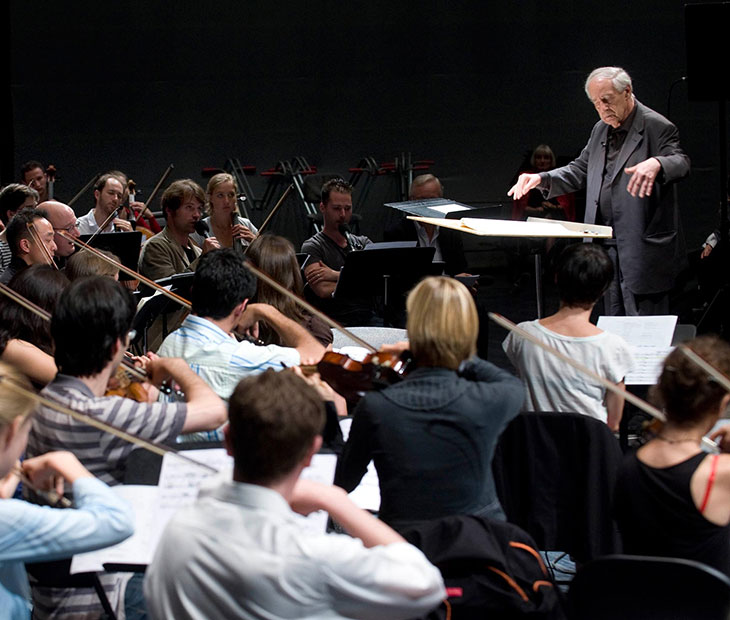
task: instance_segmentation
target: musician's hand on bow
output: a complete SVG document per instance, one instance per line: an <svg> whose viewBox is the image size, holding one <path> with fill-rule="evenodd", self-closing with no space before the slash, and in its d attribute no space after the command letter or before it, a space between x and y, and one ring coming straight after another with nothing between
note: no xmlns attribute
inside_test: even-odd
<svg viewBox="0 0 730 620"><path fill-rule="evenodd" d="M33 485L39 489L47 491L53 490L61 496L64 491L64 480L72 483L77 479L83 477L92 477L89 471L83 466L75 455L67 451L55 451L24 460L22 464L23 473L27 476Z"/></svg>
<svg viewBox="0 0 730 620"><path fill-rule="evenodd" d="M205 254L209 252L221 248L220 244L215 237L209 237L204 240L202 247L202 253Z"/></svg>
<svg viewBox="0 0 730 620"><path fill-rule="evenodd" d="M148 218L154 217L153 216L152 212L149 210L144 202L136 201L129 203L129 206L132 210L136 217L137 216Z"/></svg>
<svg viewBox="0 0 730 620"><path fill-rule="evenodd" d="M627 187L627 191L633 196L638 196L641 198L647 197L651 195L654 183L657 176L661 170L661 164L656 158L652 157L633 166L623 169L625 173L631 175Z"/></svg>
<svg viewBox="0 0 730 620"><path fill-rule="evenodd" d="M232 235L234 239L241 239L249 243L253 241L257 237L249 228L242 224L239 223L232 226Z"/></svg>
<svg viewBox="0 0 730 620"><path fill-rule="evenodd" d="M518 200L535 188L540 184L541 180L540 175L531 173L524 173L519 175L518 179L515 185L509 190L507 195L512 197L513 199Z"/></svg>
<svg viewBox="0 0 730 620"><path fill-rule="evenodd" d="M127 220L120 218L116 218L111 222L117 230L127 232L132 232L133 230L132 224Z"/></svg>

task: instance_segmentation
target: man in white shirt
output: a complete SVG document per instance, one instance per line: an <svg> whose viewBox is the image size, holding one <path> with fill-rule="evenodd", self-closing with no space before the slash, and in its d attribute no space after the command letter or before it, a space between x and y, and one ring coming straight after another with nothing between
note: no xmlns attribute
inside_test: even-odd
<svg viewBox="0 0 730 620"><path fill-rule="evenodd" d="M94 194L95 200L95 206L85 215L78 219L77 224L80 234L92 234L97 231L110 215L119 209L122 204L124 193L124 188L120 179L112 173L106 173L100 177L95 186ZM107 225L102 232L112 232L117 231L132 232L131 223L118 217L114 217Z"/></svg>
<svg viewBox="0 0 730 620"><path fill-rule="evenodd" d="M298 478L322 444L323 407L316 390L292 372L268 372L242 380L231 397L225 445L234 459L234 479L202 494L194 505L177 513L166 527L145 578L145 596L151 618L201 619L214 618L410 618L423 615L441 602L445 594L441 574L422 554L388 526L352 504L343 489ZM317 533L305 528L295 513L305 514L324 509L353 536Z"/></svg>

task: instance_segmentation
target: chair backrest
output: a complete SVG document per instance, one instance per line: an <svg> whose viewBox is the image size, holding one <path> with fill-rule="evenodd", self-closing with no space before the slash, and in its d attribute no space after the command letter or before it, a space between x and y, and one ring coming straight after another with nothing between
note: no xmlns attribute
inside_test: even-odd
<svg viewBox="0 0 730 620"><path fill-rule="evenodd" d="M393 344L407 339L407 333L405 329L382 327L349 327L348 330L361 338L377 349L384 344ZM350 338L338 330L333 330L334 337L333 348L337 349L344 346L350 346L357 345Z"/></svg>
<svg viewBox="0 0 730 620"><path fill-rule="evenodd" d="M567 551L580 562L621 551L618 531L612 517L611 498L622 455L618 442L605 423L581 414L558 412L524 412L510 423L499 440L493 463L493 471L498 495L509 521L519 526L531 535L541 550Z"/></svg>
<svg viewBox="0 0 730 620"><path fill-rule="evenodd" d="M684 559L617 555L598 559L587 564L579 569L571 584L568 599L570 617L576 619L604 620L619 618L623 620L725 620L730 617L730 579L725 574L701 563Z"/></svg>

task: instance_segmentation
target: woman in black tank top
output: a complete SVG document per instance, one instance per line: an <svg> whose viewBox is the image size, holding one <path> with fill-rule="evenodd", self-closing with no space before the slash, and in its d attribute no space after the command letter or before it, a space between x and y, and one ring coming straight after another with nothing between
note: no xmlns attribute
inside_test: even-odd
<svg viewBox="0 0 730 620"><path fill-rule="evenodd" d="M625 553L631 554L687 558L710 565L730 575L730 455L709 455L701 450L701 439L715 424L730 400L726 391L680 351L675 349L666 359L658 384L653 389L651 397L666 414L667 422L654 438L634 453L627 455L620 471L614 498L615 515L623 538ZM730 345L714 337L701 337L687 344L690 348L725 375L730 375ZM722 429L713 435L723 452L730 452L730 433Z"/></svg>

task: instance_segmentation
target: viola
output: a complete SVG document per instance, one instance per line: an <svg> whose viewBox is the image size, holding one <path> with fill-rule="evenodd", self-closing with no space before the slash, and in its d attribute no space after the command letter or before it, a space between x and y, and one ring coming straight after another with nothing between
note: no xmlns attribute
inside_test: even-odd
<svg viewBox="0 0 730 620"><path fill-rule="evenodd" d="M410 351L405 351L399 354L387 352L370 353L361 361L356 360L345 354L332 351L326 351L316 368L323 380L327 382L334 390L349 400L356 398L363 392L386 387L402 380L405 376L416 364Z"/></svg>

